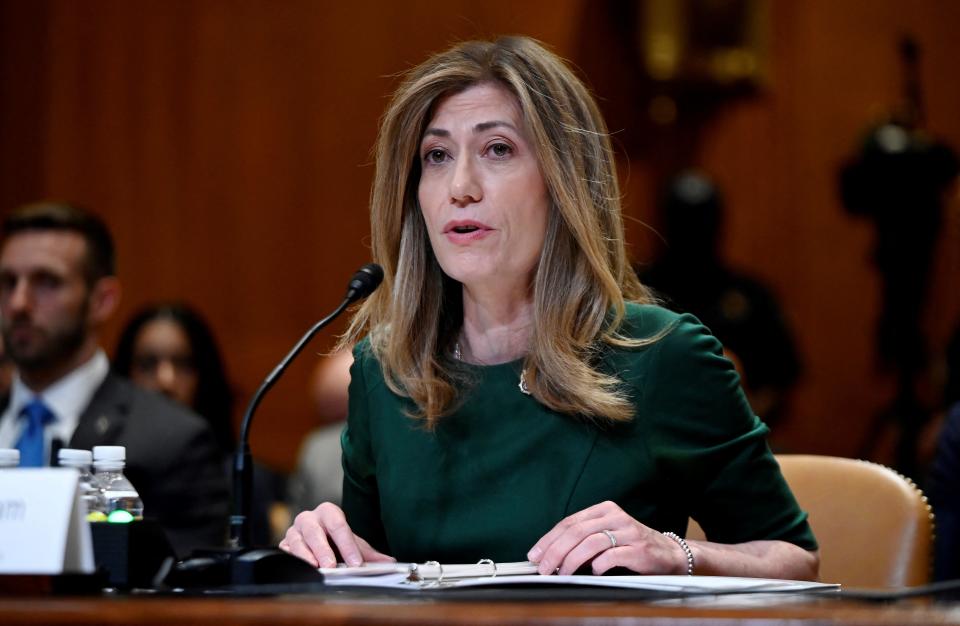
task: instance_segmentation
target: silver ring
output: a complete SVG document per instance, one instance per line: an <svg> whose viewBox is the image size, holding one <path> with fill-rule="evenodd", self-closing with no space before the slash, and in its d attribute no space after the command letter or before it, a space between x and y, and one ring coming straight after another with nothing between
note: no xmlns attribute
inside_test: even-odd
<svg viewBox="0 0 960 626"><path fill-rule="evenodd" d="M601 532L607 536L611 543L611 548L614 548L618 546L617 540L613 534L610 530L602 530Z"/></svg>

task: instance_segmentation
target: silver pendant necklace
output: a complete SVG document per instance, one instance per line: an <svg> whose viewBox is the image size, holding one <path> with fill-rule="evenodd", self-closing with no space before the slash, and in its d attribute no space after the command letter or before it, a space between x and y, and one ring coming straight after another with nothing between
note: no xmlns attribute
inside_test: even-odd
<svg viewBox="0 0 960 626"><path fill-rule="evenodd" d="M525 367L521 372L518 387L521 392L526 395L532 395L527 385L525 375ZM458 361L462 361L462 351L458 340L454 346L454 358Z"/></svg>

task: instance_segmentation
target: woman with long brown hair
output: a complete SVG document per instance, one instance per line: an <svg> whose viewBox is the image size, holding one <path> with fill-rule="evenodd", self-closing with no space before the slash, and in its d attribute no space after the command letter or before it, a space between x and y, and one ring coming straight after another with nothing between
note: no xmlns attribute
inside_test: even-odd
<svg viewBox="0 0 960 626"><path fill-rule="evenodd" d="M344 508L325 503L298 516L280 546L317 566L333 565L336 549L348 564L382 560L469 562L484 558L535 561L541 573L571 573L588 563L597 574L619 566L641 573L714 573L791 578L816 578L818 563L814 538L765 443L766 428L751 411L719 343L694 319L660 309L630 268L626 255L618 187L607 129L589 92L562 61L532 39L512 37L490 42L466 42L433 57L407 74L382 119L371 203L373 258L384 267L384 285L359 309L343 342L358 342L351 374L349 423L343 435ZM689 516L699 520L712 542L686 542L683 537Z"/></svg>

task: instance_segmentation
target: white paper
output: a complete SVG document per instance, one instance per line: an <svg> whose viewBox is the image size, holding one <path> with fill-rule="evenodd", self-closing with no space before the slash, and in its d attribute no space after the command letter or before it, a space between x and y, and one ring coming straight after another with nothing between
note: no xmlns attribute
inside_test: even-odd
<svg viewBox="0 0 960 626"><path fill-rule="evenodd" d="M545 576L527 573L536 570L536 566L529 563L506 563L497 565L498 576L468 574L493 570L490 564L464 565L455 564L443 566L443 581L437 582L438 566L434 564L420 564L415 567L425 579L416 581L411 575L415 565L408 563L373 563L356 567L321 568L326 585L349 587L357 586L413 590L424 589L449 589L475 587L528 585L545 585L612 588L679 593L727 594L732 593L775 593L838 590L840 585L825 583L772 579L713 576L658 576L646 575L624 576L557 575Z"/></svg>
<svg viewBox="0 0 960 626"><path fill-rule="evenodd" d="M413 582L445 581L468 578L526 575L537 574L537 565L530 562L511 562L497 564L490 560L474 564L440 564L436 562L420 563L368 563L355 567L341 565L335 568L320 568L320 572L328 579L334 580L336 584L348 585L368 582L375 577L398 577L393 575L401 575Z"/></svg>
<svg viewBox="0 0 960 626"><path fill-rule="evenodd" d="M90 573L95 570L90 529L84 515L83 504L79 497L78 472L70 468L25 468L0 470L0 574L39 574Z"/></svg>
<svg viewBox="0 0 960 626"><path fill-rule="evenodd" d="M839 589L839 585L826 583L773 579L715 576L656 575L616 576L602 576L580 575L558 576L523 575L495 579L485 578L466 579L444 583L444 588L456 588L490 586L505 584L510 585L535 584L540 585L567 585L593 587L602 587L656 591L690 593L745 593L794 592Z"/></svg>

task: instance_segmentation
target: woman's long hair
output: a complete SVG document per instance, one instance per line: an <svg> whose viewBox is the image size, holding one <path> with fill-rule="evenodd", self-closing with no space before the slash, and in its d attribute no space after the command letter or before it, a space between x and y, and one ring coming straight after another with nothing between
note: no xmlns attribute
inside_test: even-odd
<svg viewBox="0 0 960 626"><path fill-rule="evenodd" d="M491 42L470 41L434 56L407 74L382 118L376 153L376 174L371 193L372 258L384 268L384 284L358 311L342 341L344 346L367 334L390 389L413 400L429 428L456 407L463 382L451 354L463 321L461 284L444 275L431 248L418 201L420 141L439 99L485 82L503 85L516 97L523 113L526 130L534 145L550 199L547 233L533 282L534 331L524 364L528 386L536 399L556 411L595 419L626 420L633 416L633 406L619 388L619 380L596 369L597 355L603 344L635 346L650 342L619 336L626 301L649 302L653 300L631 269L626 252L618 186L607 128L590 93L564 62L531 38L507 37Z"/></svg>
<svg viewBox="0 0 960 626"><path fill-rule="evenodd" d="M199 313L181 302L148 306L142 309L130 320L120 335L112 366L116 373L129 378L132 372L135 343L141 331L148 323L158 320L167 320L173 322L183 330L187 337L197 375L197 391L191 408L210 423L222 453L231 454L236 446L232 417L234 398L218 346L210 328Z"/></svg>

